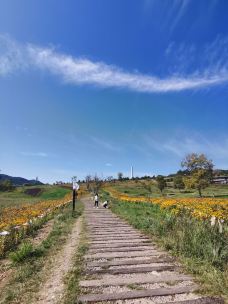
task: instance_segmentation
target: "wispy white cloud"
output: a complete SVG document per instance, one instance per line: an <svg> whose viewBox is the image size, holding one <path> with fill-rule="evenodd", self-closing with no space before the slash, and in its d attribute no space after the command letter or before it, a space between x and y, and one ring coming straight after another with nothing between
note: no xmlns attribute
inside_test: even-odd
<svg viewBox="0 0 228 304"><path fill-rule="evenodd" d="M173 12L175 12L175 15L173 15L172 22L171 27L170 25L170 30L173 31L180 21L185 14L191 1L192 0L175 0L171 3L173 3Z"/></svg>
<svg viewBox="0 0 228 304"><path fill-rule="evenodd" d="M94 144L99 147L103 148L104 150L108 150L112 152L119 152L123 150L118 143L108 142L110 141L104 140L103 139L93 136L92 135L91 139Z"/></svg>
<svg viewBox="0 0 228 304"><path fill-rule="evenodd" d="M140 92L154 93L165 92L176 92L185 90L198 89L223 84L228 82L228 68L219 69L211 67L204 71L197 70L189 75L180 74L176 73L165 78L160 78L156 76L126 71L116 66L107 64L102 62L97 62L84 58L78 57L74 57L57 52L53 47L44 48L29 44L25 45L21 45L4 36L0 38L0 74L2 76L25 70L35 69L47 71L52 74L58 76L63 82L78 85L92 85L98 87L120 88Z"/></svg>
<svg viewBox="0 0 228 304"><path fill-rule="evenodd" d="M110 163L106 163L105 166L110 167L113 165Z"/></svg>
<svg viewBox="0 0 228 304"><path fill-rule="evenodd" d="M25 156L40 157L48 157L48 154L44 152L21 152L21 155Z"/></svg>
<svg viewBox="0 0 228 304"><path fill-rule="evenodd" d="M203 1L185 0L142 0L142 5L143 19L151 20L155 20L155 25L161 30L165 32L166 36L170 35L171 38L173 33L176 29L184 29L186 34L193 29L197 31L201 26L206 24L209 20L214 18L216 14L216 8L220 0L208 0L206 6ZM191 12L191 14L188 13ZM162 22L159 21L162 20Z"/></svg>
<svg viewBox="0 0 228 304"><path fill-rule="evenodd" d="M190 44L185 42L177 43L175 41L171 41L166 48L164 53L166 62L165 61L165 65L172 61L172 73L180 73L200 75L224 75L228 73L228 37L221 35L217 35L214 40L205 44L198 46L193 43Z"/></svg>
<svg viewBox="0 0 228 304"><path fill-rule="evenodd" d="M186 154L195 152L198 153L204 153L213 159L218 160L228 160L228 153L227 155L228 147L228 137L223 135L216 138L211 139L201 134L195 134L189 135L177 134L179 135L174 135L168 138L162 136L158 139L159 138L149 135L143 135L143 141L145 146L145 150L148 152L157 151L160 153L167 154L175 156L179 158L183 158Z"/></svg>

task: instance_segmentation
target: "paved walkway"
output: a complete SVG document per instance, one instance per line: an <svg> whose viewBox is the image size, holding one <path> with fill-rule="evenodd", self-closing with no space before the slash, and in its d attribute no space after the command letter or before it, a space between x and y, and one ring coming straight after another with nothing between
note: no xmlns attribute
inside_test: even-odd
<svg viewBox="0 0 228 304"><path fill-rule="evenodd" d="M136 303L134 304L161 303L196 304L201 303L222 303L221 300L203 296L196 294L197 286L193 281L192 277L183 273L181 268L166 252L162 251L155 246L148 237L135 229L112 213L109 209L100 208L94 209L91 200L85 199L85 215L89 236L89 249L85 257L86 264L84 277L80 284L83 293L79 299L79 303Z"/></svg>

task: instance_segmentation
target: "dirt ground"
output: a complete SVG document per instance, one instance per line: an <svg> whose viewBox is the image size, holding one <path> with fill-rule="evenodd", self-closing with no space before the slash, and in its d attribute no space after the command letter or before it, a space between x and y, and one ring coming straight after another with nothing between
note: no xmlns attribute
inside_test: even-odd
<svg viewBox="0 0 228 304"><path fill-rule="evenodd" d="M73 256L74 256L78 246L80 237L82 223L82 219L80 217L75 224L69 237L66 243L62 249L55 257L53 263L54 266L48 276L48 279L41 285L40 290L36 296L36 298L33 302L33 304L45 304L49 303L51 304L58 303L61 299L63 295L64 291L64 278L67 273L71 269L73 261Z"/></svg>

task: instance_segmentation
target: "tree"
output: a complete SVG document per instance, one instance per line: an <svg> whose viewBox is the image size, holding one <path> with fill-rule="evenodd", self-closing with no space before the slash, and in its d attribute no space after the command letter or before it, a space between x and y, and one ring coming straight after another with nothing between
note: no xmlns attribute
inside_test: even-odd
<svg viewBox="0 0 228 304"><path fill-rule="evenodd" d="M98 193L100 188L101 188L102 184L103 184L103 180L101 179L96 175L93 177L93 191L94 193Z"/></svg>
<svg viewBox="0 0 228 304"><path fill-rule="evenodd" d="M183 182L183 177L180 175L176 175L173 179L174 188L177 189L184 189L185 187L184 180Z"/></svg>
<svg viewBox="0 0 228 304"><path fill-rule="evenodd" d="M113 176L108 176L106 179L107 182L111 183L113 180Z"/></svg>
<svg viewBox="0 0 228 304"><path fill-rule="evenodd" d="M148 197L149 196L151 195L153 191L154 183L150 181L148 182L141 182L141 183L144 189L145 188L149 193Z"/></svg>
<svg viewBox="0 0 228 304"><path fill-rule="evenodd" d="M118 172L118 175L117 173L118 180L122 180L123 178L123 173L122 172Z"/></svg>
<svg viewBox="0 0 228 304"><path fill-rule="evenodd" d="M213 165L214 167L212 160L207 159L207 158L204 154L200 154L192 153L193 154L188 154L184 159L181 164L183 168L186 168L187 172L183 179L184 183L187 189L188 188L197 189L201 198L202 195L202 189L203 189L209 186L212 180L213 176Z"/></svg>
<svg viewBox="0 0 228 304"><path fill-rule="evenodd" d="M4 180L0 182L0 191L11 191L15 189L15 187L12 183L12 181L8 180Z"/></svg>
<svg viewBox="0 0 228 304"><path fill-rule="evenodd" d="M92 191L91 190L92 176L91 175L87 175L85 178L86 188L88 191Z"/></svg>
<svg viewBox="0 0 228 304"><path fill-rule="evenodd" d="M163 176L159 175L156 177L157 184L157 188L158 187L161 193L163 193L163 189L164 190L166 186L166 182Z"/></svg>

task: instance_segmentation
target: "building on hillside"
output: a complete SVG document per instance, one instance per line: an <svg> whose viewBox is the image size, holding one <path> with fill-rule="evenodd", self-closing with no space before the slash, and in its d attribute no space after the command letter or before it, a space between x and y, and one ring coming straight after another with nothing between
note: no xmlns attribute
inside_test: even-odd
<svg viewBox="0 0 228 304"><path fill-rule="evenodd" d="M212 183L217 184L228 184L228 176L217 176L212 179Z"/></svg>

